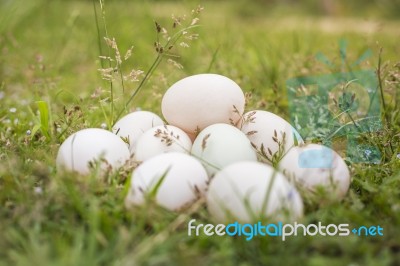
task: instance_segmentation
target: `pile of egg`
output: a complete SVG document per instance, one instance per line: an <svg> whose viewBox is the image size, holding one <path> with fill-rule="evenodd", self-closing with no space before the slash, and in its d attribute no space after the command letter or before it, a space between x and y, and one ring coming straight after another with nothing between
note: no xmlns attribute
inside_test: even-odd
<svg viewBox="0 0 400 266"><path fill-rule="evenodd" d="M125 116L114 125L113 132L95 128L81 130L68 137L60 147L57 158L57 167L61 169L78 172L85 175L90 172L89 163L95 160L112 169L117 169L130 160L139 161L140 165L133 171L131 180L130 189L125 201L127 206L144 204L149 195L155 191L154 200L161 206L170 210L177 211L187 208L200 197L205 197L208 211L216 221L223 222L234 220L248 222L267 217L277 220L296 220L303 215L303 203L302 196L307 193L312 194L320 187L339 198L343 198L349 188L350 182L349 170L341 157L331 149L317 144L304 144L302 138L290 124L282 118L268 111L256 110L244 113L245 97L240 87L229 78L215 74L201 74L184 78L171 86L164 95L162 101L162 113L168 125L157 115L148 111L136 111ZM275 167L270 166L271 161L264 158L273 155L278 159ZM319 165L314 163L322 160L328 161L330 165Z"/></svg>

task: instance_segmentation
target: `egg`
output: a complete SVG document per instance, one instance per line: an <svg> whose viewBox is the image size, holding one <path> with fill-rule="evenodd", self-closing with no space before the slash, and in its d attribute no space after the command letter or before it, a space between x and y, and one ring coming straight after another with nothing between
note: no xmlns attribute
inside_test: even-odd
<svg viewBox="0 0 400 266"><path fill-rule="evenodd" d="M350 185L350 172L345 162L336 152L329 148L318 144L309 144L301 147L293 147L283 158L280 162L279 167L288 177L292 179L301 187L308 191L314 191L319 187L325 190L325 192L330 194L339 199L343 198L346 194Z"/></svg>
<svg viewBox="0 0 400 266"><path fill-rule="evenodd" d="M164 117L169 124L180 128L189 134L197 134L203 129L210 125L218 123L236 124L239 120L244 111L245 99L244 95L240 87L232 80L224 76L216 74L199 74L184 78L171 86L164 95L162 101L162 112Z"/></svg>
<svg viewBox="0 0 400 266"><path fill-rule="evenodd" d="M206 128L198 135L193 144L191 153L202 162L210 176L216 173L217 171L230 164L241 161L257 161L257 156L256 152L252 147L250 142L243 132L233 126L226 124L215 124Z"/></svg>
<svg viewBox="0 0 400 266"><path fill-rule="evenodd" d="M147 131L141 135L136 144L136 148L134 154L136 160L140 161L144 161L154 156L162 153L175 151L176 152L190 153L192 145L192 143L189 137L185 132L178 128L173 126L167 125L155 127Z"/></svg>
<svg viewBox="0 0 400 266"><path fill-rule="evenodd" d="M295 221L303 215L303 201L295 187L288 182L283 174L279 173L270 166L259 162L239 162L231 165L224 168L214 176L210 183L206 197L208 210L214 219L218 222L225 223L238 221L244 223L251 223L266 219L276 221Z"/></svg>
<svg viewBox="0 0 400 266"><path fill-rule="evenodd" d="M101 167L104 168L110 166L114 169L121 167L126 161L130 159L130 154L125 142L119 137L107 130L95 128L91 128L87 129L81 130L73 134L66 139L59 148L56 160L57 169L65 169L71 171L75 171L81 174L85 175L90 172L89 163L97 160L101 163Z"/></svg>
<svg viewBox="0 0 400 266"><path fill-rule="evenodd" d="M133 153L135 151L136 143L140 136L146 131L156 126L164 125L163 120L157 115L151 112L147 111L135 111L123 117L118 121L117 121L113 127L113 132L119 136L124 138L128 141L129 147L130 152Z"/></svg>
<svg viewBox="0 0 400 266"><path fill-rule="evenodd" d="M270 163L278 162L287 151L296 144L302 144L303 140L297 131L284 119L270 112L258 110L250 111L244 114L240 125L241 131L246 134L246 135L261 156L260 159L265 162Z"/></svg>
<svg viewBox="0 0 400 266"><path fill-rule="evenodd" d="M158 155L144 162L136 168L132 175L130 189L125 201L125 204L129 207L133 205L141 205L146 202L146 198L155 193L154 198L159 205L167 209L174 211L178 211L187 207L202 195L204 195L208 180L207 174L204 168L199 161L189 155L182 153L171 152Z"/></svg>

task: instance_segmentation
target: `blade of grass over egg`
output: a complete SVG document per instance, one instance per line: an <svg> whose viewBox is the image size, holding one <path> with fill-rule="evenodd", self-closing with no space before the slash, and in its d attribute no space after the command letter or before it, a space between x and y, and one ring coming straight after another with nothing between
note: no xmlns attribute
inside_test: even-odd
<svg viewBox="0 0 400 266"><path fill-rule="evenodd" d="M272 176L270 178L270 182L268 183L268 187L266 191L266 192L261 209L261 215L264 215L267 211L268 205L270 198L272 190L273 184L274 184L277 173L278 172L274 169ZM267 217L263 217L261 218L265 218Z"/></svg>
<svg viewBox="0 0 400 266"><path fill-rule="evenodd" d="M148 193L149 199L154 200L156 198L158 191L159 190L161 186L164 181L164 180L168 174L172 166L169 166L162 175L157 181L155 185L153 187Z"/></svg>
<svg viewBox="0 0 400 266"><path fill-rule="evenodd" d="M246 194L242 196L240 192L240 190L232 180L230 180L230 186L231 186L233 190L235 195L243 205L247 213L252 221L256 221L257 218L259 218L251 206L251 202L250 201L251 195L254 191L256 188L251 189L253 190L248 190ZM239 217L234 217L229 211L225 209L223 200L222 199L219 203L223 210L224 209L225 213L228 217L229 218L236 219Z"/></svg>
<svg viewBox="0 0 400 266"><path fill-rule="evenodd" d="M251 191L247 191L247 194L242 198L243 204L245 208L246 211L250 217L251 221L257 221L259 217L258 216L252 208L251 201L250 203L251 194L253 191L249 190ZM260 215L262 216L261 212Z"/></svg>
<svg viewBox="0 0 400 266"><path fill-rule="evenodd" d="M292 133L292 137L294 141L294 146L299 146L299 142L296 134L294 133Z"/></svg>

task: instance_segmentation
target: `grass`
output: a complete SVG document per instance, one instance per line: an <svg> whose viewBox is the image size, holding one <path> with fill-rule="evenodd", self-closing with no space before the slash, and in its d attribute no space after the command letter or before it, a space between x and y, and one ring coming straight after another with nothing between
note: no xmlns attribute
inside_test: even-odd
<svg viewBox="0 0 400 266"><path fill-rule="evenodd" d="M110 124L110 83L101 79L97 29L91 1L45 1L35 0L28 5L18 1L0 2L0 179L0 265L262 265L266 264L349 265L400 265L400 155L399 142L400 122L399 65L399 21L383 19L380 15L370 20L350 16L334 18L301 15L292 11L289 16L282 16L282 11L249 16L251 5L243 11L243 3L207 2L200 21L201 27L193 30L201 35L188 48L180 47L172 52L180 55L175 61L182 65L182 69L164 59L128 107L130 111L138 107L160 113L161 94L180 77L203 72L221 73L238 82L245 92L251 93L247 109L264 109L288 118L288 103L285 90L285 80L297 76L335 73L341 70L341 59L338 50L338 40L348 40L348 61L353 62L369 48L373 55L361 63L360 68L375 69L380 65L386 122L378 133L366 136L384 155L384 161L377 165L351 163L352 182L350 191L342 202L306 206L305 224L316 222L358 225L381 225L384 229L384 237L296 237L283 242L277 239L258 237L249 242L243 238L187 236L187 222L194 218L203 223L212 222L201 201L182 214L168 212L152 204L129 211L124 208L124 200L129 183L130 169L124 169L112 176L102 176L95 172L88 177L56 172L55 159L59 144L69 135L79 129ZM154 21L171 28L173 22L169 16L187 13L196 5L192 3L145 1L136 4L128 1L107 1L105 6L108 36L115 37L122 54L134 45L131 57L120 66L125 73L132 69L148 70L158 55L153 45L157 37ZM116 81L113 85L115 110L123 110L125 100L136 90L138 83L133 82L122 85ZM332 69L314 58L318 52L324 53L335 65ZM98 8L99 30L101 36L105 36ZM102 52L108 51L105 42L100 42Z"/></svg>

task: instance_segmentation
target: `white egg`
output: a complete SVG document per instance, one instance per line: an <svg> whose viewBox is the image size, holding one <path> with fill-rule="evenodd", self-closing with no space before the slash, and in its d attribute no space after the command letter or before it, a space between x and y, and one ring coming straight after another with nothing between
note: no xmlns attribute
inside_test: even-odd
<svg viewBox="0 0 400 266"><path fill-rule="evenodd" d="M167 91L163 97L162 102L162 112L164 117L169 124L176 126L180 128L189 134L193 134L197 133L206 127L213 124L219 123L236 124L239 120L244 111L245 99L244 95L240 87L232 80L223 76L215 74L200 74L187 77L173 84Z"/></svg>
<svg viewBox="0 0 400 266"><path fill-rule="evenodd" d="M240 127L242 132L244 132L258 152L262 161L270 163L273 161L278 162L281 158L289 149L295 145L295 143L302 144L303 140L297 131L284 119L270 112L258 110L254 111L250 111L243 115Z"/></svg>
<svg viewBox="0 0 400 266"><path fill-rule="evenodd" d="M248 139L240 130L233 126L225 124L215 124L206 128L198 135L193 144L191 153L202 162L207 171L210 176L224 167L236 162L243 161L257 161L257 155L250 142Z"/></svg>
<svg viewBox="0 0 400 266"><path fill-rule="evenodd" d="M158 186L154 198L158 204L170 210L178 211L187 207L192 203L200 196L204 194L207 185L208 179L206 171L199 161L189 155L182 153L171 152L158 155L144 162L133 172L132 176L130 189L125 202L127 206L144 204L147 197L153 193Z"/></svg>
<svg viewBox="0 0 400 266"><path fill-rule="evenodd" d="M305 146L293 147L283 158L280 162L279 167L290 179L294 179L300 186L308 190L313 191L319 187L323 188L328 193L335 195L334 197L340 199L344 197L348 190L350 185L350 172L345 162L336 152L329 148L318 144L309 144Z"/></svg>
<svg viewBox="0 0 400 266"><path fill-rule="evenodd" d="M132 154L135 149L137 141L142 134L153 127L157 126L164 125L164 123L161 118L157 115L151 112L147 111L135 111L123 117L118 121L117 121L113 127L113 132L119 136L124 138L128 140L129 144L129 149Z"/></svg>
<svg viewBox="0 0 400 266"><path fill-rule="evenodd" d="M283 174L279 173L270 166L259 162L240 162L230 165L218 172L211 181L207 193L207 208L216 221L224 223L237 221L244 223L250 223L265 219L276 221L295 221L303 215L303 203L301 198L295 187L288 182Z"/></svg>
<svg viewBox="0 0 400 266"><path fill-rule="evenodd" d="M177 152L190 153L192 145L192 143L189 137L185 132L178 128L173 126L167 125L155 127L145 132L137 141L134 156L137 161L144 161L159 154L173 151Z"/></svg>
<svg viewBox="0 0 400 266"><path fill-rule="evenodd" d="M57 168L78 172L84 175L90 173L89 163L97 160L101 163L101 167L104 168L110 166L114 169L122 166L130 158L130 154L125 142L119 137L109 131L96 128L89 128L77 132L68 137L62 144L59 149L56 160Z"/></svg>

